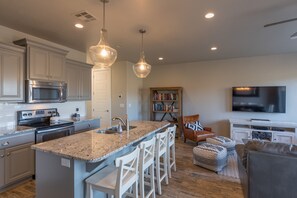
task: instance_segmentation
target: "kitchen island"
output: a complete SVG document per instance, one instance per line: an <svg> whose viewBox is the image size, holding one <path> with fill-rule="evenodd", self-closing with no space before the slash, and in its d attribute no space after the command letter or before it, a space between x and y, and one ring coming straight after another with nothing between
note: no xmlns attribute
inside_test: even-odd
<svg viewBox="0 0 297 198"><path fill-rule="evenodd" d="M131 129L128 134L126 130L119 134L103 134L97 132L105 129L98 129L42 143L32 146L32 148L36 150L36 198L42 198L62 197L65 198L83 198L85 195L85 179L96 172L108 165L113 164L115 159L131 151L142 141L150 138L157 132L170 125L167 122L137 121L133 121L129 124L137 128ZM103 193L97 193L95 197L105 197Z"/></svg>

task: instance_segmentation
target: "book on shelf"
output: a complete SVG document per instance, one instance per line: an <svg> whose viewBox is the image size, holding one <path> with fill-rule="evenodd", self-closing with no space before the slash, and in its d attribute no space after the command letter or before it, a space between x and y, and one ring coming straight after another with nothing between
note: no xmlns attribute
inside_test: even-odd
<svg viewBox="0 0 297 198"><path fill-rule="evenodd" d="M176 100L177 98L177 94L175 93L154 93L153 100Z"/></svg>
<svg viewBox="0 0 297 198"><path fill-rule="evenodd" d="M176 112L175 109L174 105L163 104L159 104L155 103L157 104L153 104L153 111L169 111Z"/></svg>

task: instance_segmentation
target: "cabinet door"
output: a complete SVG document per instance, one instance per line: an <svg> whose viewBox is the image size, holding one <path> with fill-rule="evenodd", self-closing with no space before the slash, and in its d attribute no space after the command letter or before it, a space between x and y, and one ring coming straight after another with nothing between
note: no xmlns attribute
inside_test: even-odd
<svg viewBox="0 0 297 198"><path fill-rule="evenodd" d="M68 63L66 63L66 73L67 91L67 100L79 100L80 90L80 68L76 66L74 66Z"/></svg>
<svg viewBox="0 0 297 198"><path fill-rule="evenodd" d="M251 138L250 133L251 135L251 132L247 130L233 130L232 139L236 141L236 143L243 143L242 139L249 139Z"/></svg>
<svg viewBox="0 0 297 198"><path fill-rule="evenodd" d="M28 69L29 77L30 79L47 80L48 80L49 77L48 72L48 62L49 64L48 57L48 51L41 49L42 48L33 47L29 46L31 47L28 47L29 57L28 64L29 62L29 68L26 69Z"/></svg>
<svg viewBox="0 0 297 198"><path fill-rule="evenodd" d="M294 144L295 143L294 140L294 133L286 132L277 132L274 134L274 138L273 140L274 142L278 142L290 144Z"/></svg>
<svg viewBox="0 0 297 198"><path fill-rule="evenodd" d="M9 101L23 101L24 98L23 94L24 72L24 54L15 52L5 51L0 49L0 100Z"/></svg>
<svg viewBox="0 0 297 198"><path fill-rule="evenodd" d="M81 68L81 79L80 84L81 82L80 89L80 99L83 100L91 100L91 96L92 92L91 87L91 78L92 72L90 68Z"/></svg>
<svg viewBox="0 0 297 198"><path fill-rule="evenodd" d="M65 81L64 70L65 72L65 57L66 56L55 53L49 52L49 80L60 81Z"/></svg>
<svg viewBox="0 0 297 198"><path fill-rule="evenodd" d="M34 152L31 148L32 143L30 144L26 144L6 149L5 152L6 157L5 160L5 183L8 184L23 178L34 174Z"/></svg>
<svg viewBox="0 0 297 198"><path fill-rule="evenodd" d="M4 168L5 164L4 159L5 155L4 150L0 150L0 189L5 183L4 176L5 178L4 171L5 171Z"/></svg>

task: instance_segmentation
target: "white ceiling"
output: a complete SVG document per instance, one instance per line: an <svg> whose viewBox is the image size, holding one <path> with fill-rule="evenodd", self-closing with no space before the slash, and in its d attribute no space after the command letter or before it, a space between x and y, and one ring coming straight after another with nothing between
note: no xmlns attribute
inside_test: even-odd
<svg viewBox="0 0 297 198"><path fill-rule="evenodd" d="M138 61L141 37L138 31L143 26L147 31L144 37L146 59L151 65L199 61L272 54L297 52L297 39L293 40L288 38L297 31L297 21L282 24L275 26L264 28L265 24L289 19L297 17L297 0L111 0L106 6L106 27L108 31L110 45L118 50L118 60L127 60L133 62ZM99 32L102 25L102 3L98 0L0 0L0 25L5 26L57 43L85 52L89 46L97 44L99 40ZM90 13L98 20L85 24L85 29L77 29L73 27L77 19L72 14L84 10ZM215 12L215 17L207 21L203 16L209 11ZM216 46L220 49L212 53L209 47ZM159 56L165 57L162 62L157 60Z"/></svg>

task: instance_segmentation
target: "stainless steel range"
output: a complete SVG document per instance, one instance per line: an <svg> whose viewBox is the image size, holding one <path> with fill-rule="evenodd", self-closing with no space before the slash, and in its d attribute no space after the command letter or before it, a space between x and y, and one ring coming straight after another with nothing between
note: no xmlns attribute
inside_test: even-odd
<svg viewBox="0 0 297 198"><path fill-rule="evenodd" d="M74 127L73 122L69 121L65 121L51 122L51 117L57 115L57 111L56 107L51 109L47 109L29 110L18 111L17 114L17 124L21 126L27 126L36 128L35 142L38 143L55 139L71 135L74 131Z"/></svg>

